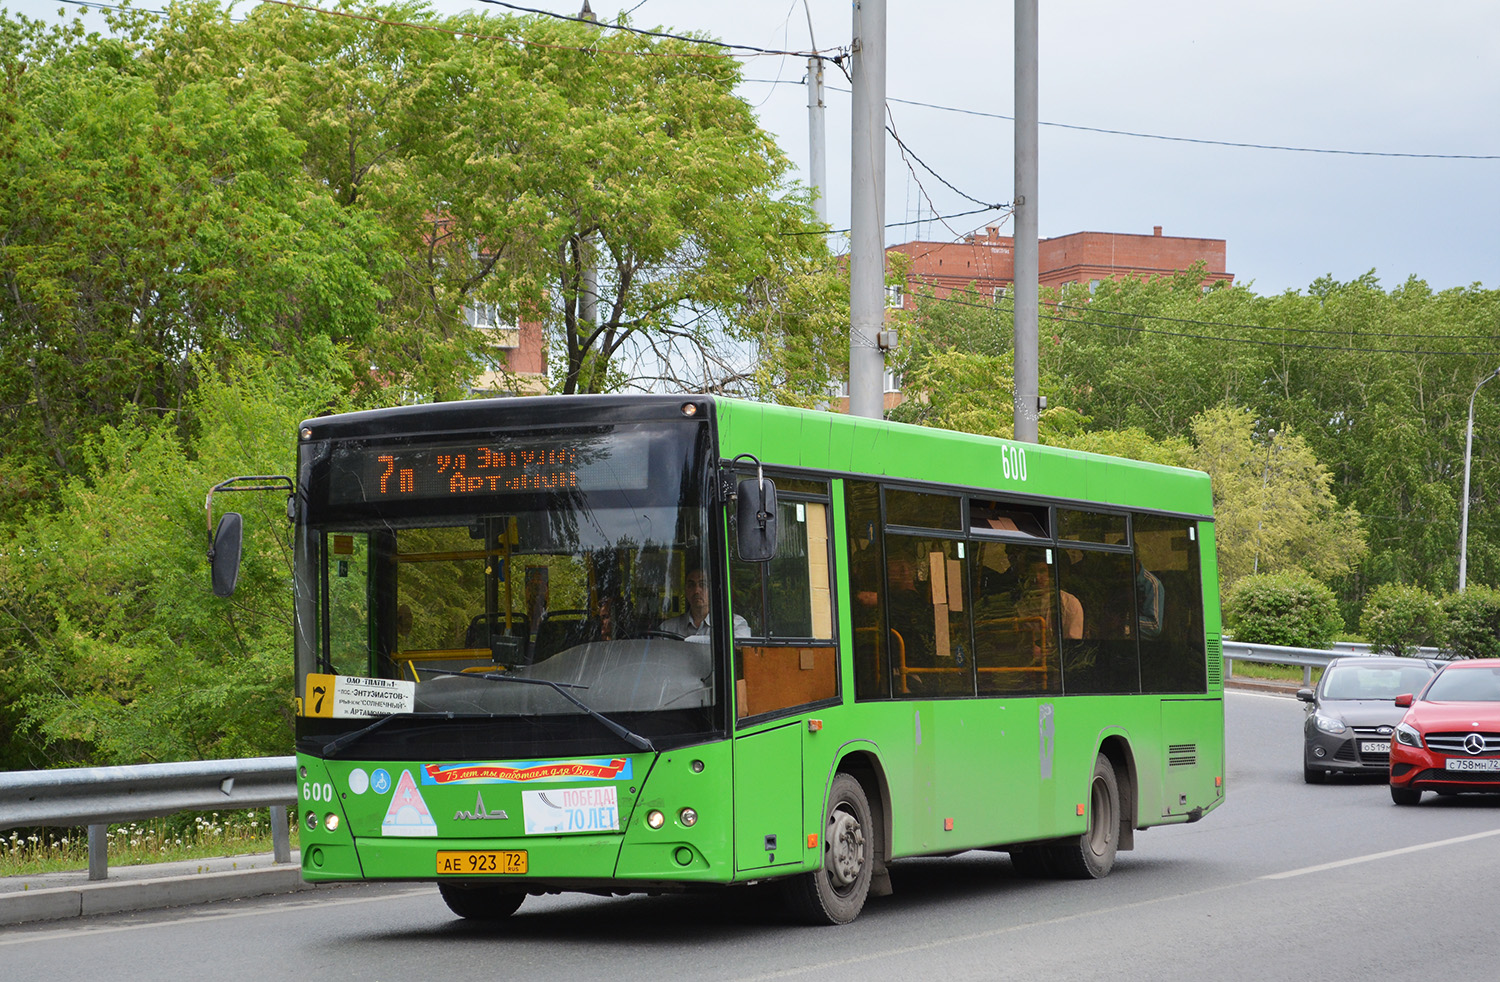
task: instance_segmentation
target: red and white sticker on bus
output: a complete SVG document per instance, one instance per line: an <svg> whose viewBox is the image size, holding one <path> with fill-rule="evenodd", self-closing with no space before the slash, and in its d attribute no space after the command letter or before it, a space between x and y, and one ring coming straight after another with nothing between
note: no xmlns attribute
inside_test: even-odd
<svg viewBox="0 0 1500 982"><path fill-rule="evenodd" d="M613 784L595 787L567 789L531 790L521 791L526 835L617 831L619 827L617 788Z"/></svg>
<svg viewBox="0 0 1500 982"><path fill-rule="evenodd" d="M421 783L425 785L448 785L502 783L535 783L628 780L633 776L632 760L628 758L587 758L583 759L495 762L465 762L444 764L430 763L421 769Z"/></svg>

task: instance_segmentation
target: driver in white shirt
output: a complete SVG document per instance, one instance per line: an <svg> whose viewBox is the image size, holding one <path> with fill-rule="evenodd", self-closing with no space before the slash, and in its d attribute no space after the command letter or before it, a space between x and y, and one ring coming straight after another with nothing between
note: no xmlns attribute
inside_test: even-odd
<svg viewBox="0 0 1500 982"><path fill-rule="evenodd" d="M665 620L661 625L661 630L678 635L688 640L707 642L710 637L710 595L705 571L700 566L689 570L686 577L687 612ZM733 633L736 638L748 637L751 633L749 624L742 616L735 614L732 619Z"/></svg>

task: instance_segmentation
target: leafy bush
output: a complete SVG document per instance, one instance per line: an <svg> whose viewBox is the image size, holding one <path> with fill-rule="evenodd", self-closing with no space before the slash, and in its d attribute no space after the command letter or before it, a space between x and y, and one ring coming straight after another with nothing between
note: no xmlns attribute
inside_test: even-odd
<svg viewBox="0 0 1500 982"><path fill-rule="evenodd" d="M1438 599L1421 587L1387 582L1378 587L1367 596L1360 620L1360 629L1375 651L1401 656L1413 656L1419 647L1435 644L1441 632L1444 620Z"/></svg>
<svg viewBox="0 0 1500 982"><path fill-rule="evenodd" d="M1299 570L1243 577L1233 586L1225 600L1225 612L1229 628L1237 640L1253 643L1312 648L1325 647L1344 629L1333 590Z"/></svg>
<svg viewBox="0 0 1500 982"><path fill-rule="evenodd" d="M1443 627L1441 642L1443 647L1454 656L1473 658L1489 658L1500 657L1500 592L1488 587L1475 585L1467 587L1465 591L1447 596L1441 604L1446 621Z"/></svg>

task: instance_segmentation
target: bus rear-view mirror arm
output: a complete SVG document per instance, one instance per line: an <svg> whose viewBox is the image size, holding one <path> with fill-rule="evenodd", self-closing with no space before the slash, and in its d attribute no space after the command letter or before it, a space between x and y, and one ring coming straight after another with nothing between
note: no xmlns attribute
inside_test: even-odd
<svg viewBox="0 0 1500 982"><path fill-rule="evenodd" d="M241 561L243 538L243 521L241 515L234 512L224 513L216 530L212 518L212 498L217 491L233 491L285 490L288 494L288 519L293 517L295 485L290 477L283 475L256 475L231 478L210 488L204 501L209 538L207 554L211 567L211 584L214 595L223 598L229 598L235 590Z"/></svg>

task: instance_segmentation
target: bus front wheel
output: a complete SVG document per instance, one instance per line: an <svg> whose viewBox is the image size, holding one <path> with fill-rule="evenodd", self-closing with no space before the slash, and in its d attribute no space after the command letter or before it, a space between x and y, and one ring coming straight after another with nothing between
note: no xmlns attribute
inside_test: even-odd
<svg viewBox="0 0 1500 982"><path fill-rule="evenodd" d="M525 892L494 886L468 886L451 883L438 883L440 895L452 912L462 918L481 921L497 921L506 919L517 910L525 898Z"/></svg>
<svg viewBox="0 0 1500 982"><path fill-rule="evenodd" d="M1090 784L1087 829L1081 836L1058 843L1053 847L1052 866L1060 877L1075 879L1098 879L1109 874L1116 858L1121 818L1120 798L1114 766L1104 754L1098 754Z"/></svg>
<svg viewBox="0 0 1500 982"><path fill-rule="evenodd" d="M849 923L860 913L869 893L875 854L875 831L868 799L860 782L847 773L838 773L830 788L823 835L823 861L818 869L798 876L788 886L788 901L799 918L811 924L834 925Z"/></svg>

